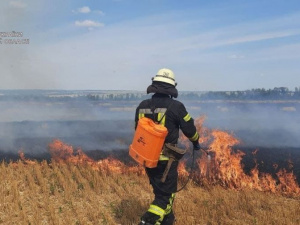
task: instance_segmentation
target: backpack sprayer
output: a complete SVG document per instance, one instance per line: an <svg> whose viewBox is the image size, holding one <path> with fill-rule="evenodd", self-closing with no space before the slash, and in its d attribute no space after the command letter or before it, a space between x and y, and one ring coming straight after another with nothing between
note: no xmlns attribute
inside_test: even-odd
<svg viewBox="0 0 300 225"><path fill-rule="evenodd" d="M168 133L167 128L159 124L156 124L153 120L146 117L144 117L138 120L138 125L135 132L132 143L129 148L129 155L139 164L149 168L155 168L157 165L161 151L163 147L165 139Z"/></svg>
<svg viewBox="0 0 300 225"><path fill-rule="evenodd" d="M129 155L136 161L140 164L146 167L151 168L155 168L158 162L168 131L166 127L160 124L160 123L166 115L166 113L172 104L174 102L171 102L166 110L164 114L159 121L156 121L154 115L155 107L151 103L150 107L153 116L153 120L149 118L145 117L140 118L137 125L133 139L132 143L129 148Z"/></svg>

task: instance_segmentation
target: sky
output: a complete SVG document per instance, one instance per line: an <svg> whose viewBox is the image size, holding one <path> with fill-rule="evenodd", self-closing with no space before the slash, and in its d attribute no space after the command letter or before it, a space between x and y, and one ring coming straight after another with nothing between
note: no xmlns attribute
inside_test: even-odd
<svg viewBox="0 0 300 225"><path fill-rule="evenodd" d="M168 68L174 71L179 91L225 91L246 90L254 88L288 87L291 91L300 86L300 0L189 0L185 1L171 0L50 0L0 0L0 89L53 89L76 90L131 90L144 91L160 68ZM11 37L14 31L20 37ZM9 44L14 41L20 44Z"/></svg>

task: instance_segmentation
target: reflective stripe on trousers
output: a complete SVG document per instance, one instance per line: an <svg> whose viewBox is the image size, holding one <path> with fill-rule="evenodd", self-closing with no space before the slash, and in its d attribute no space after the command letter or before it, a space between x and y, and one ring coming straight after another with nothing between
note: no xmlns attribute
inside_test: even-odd
<svg viewBox="0 0 300 225"><path fill-rule="evenodd" d="M163 209L157 205L151 204L148 210L148 212L149 212L158 216L159 216L159 218L156 222L155 225L160 225L163 220L165 216L172 212L172 208L175 196L174 192L169 199L169 203L166 208L167 209Z"/></svg>

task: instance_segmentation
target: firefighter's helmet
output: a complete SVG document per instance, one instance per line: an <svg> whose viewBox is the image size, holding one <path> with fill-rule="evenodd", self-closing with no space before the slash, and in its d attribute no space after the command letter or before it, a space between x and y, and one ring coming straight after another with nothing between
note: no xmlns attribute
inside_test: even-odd
<svg viewBox="0 0 300 225"><path fill-rule="evenodd" d="M153 81L157 81L167 83L172 85L175 86L178 84L175 81L175 76L172 70L165 68L160 69L157 73L156 76L152 78Z"/></svg>

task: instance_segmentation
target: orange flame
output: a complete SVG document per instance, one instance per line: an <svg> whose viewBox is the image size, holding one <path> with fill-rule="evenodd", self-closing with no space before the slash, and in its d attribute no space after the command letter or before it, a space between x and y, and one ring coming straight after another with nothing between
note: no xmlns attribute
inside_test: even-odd
<svg viewBox="0 0 300 225"><path fill-rule="evenodd" d="M203 127L204 117L200 117L195 120L196 127L201 137L199 141L203 146L208 146L208 155L204 152L196 162L198 167L192 178L196 183L217 184L226 188L237 189L253 189L261 191L266 191L274 193L278 193L290 196L300 196L300 187L293 172L288 172L284 169L280 170L276 173L277 178L273 178L271 174L260 173L256 165L250 172L250 176L245 173L241 162L245 153L239 150L234 150L233 146L239 144L239 140L232 135L226 132L218 130L213 130ZM111 157L102 160L96 161L87 156L81 149L74 150L72 146L64 143L57 139L49 144L49 150L53 160L60 163L72 163L78 165L88 165L95 170L107 173L115 173L122 174L135 173L141 175L145 175L145 169L141 166L129 166L118 160ZM186 167L186 162L182 160L179 164L178 171L180 177L187 177L189 173ZM189 148L190 142L184 135L180 135L180 142ZM27 164L36 163L25 158L24 153L20 151L20 157L23 162ZM289 170L293 167L292 162L289 162ZM252 154L255 155L257 151L256 149ZM276 163L273 168L277 169Z"/></svg>
<svg viewBox="0 0 300 225"><path fill-rule="evenodd" d="M234 151L233 146L240 144L239 140L232 135L226 132L218 130L209 131L207 128L204 133L201 120L200 123L196 124L198 132L203 135L204 134L204 138L198 142L205 144L208 143L209 148L208 152L212 157L210 160L206 154L202 154L201 158L197 160L199 171L197 178L199 183L203 183L205 180L212 184L218 184L224 187L238 190L248 188L263 191L267 191L275 193L280 193L291 196L300 196L300 188L292 171L291 174L285 170L280 170L276 173L277 179L273 178L271 174L260 173L256 165L251 171L249 176L244 172L242 163L241 162L245 153L239 150ZM293 168L293 164L289 160L289 169ZM254 155L258 152L257 148L252 154ZM276 164L273 168L277 168Z"/></svg>
<svg viewBox="0 0 300 225"><path fill-rule="evenodd" d="M21 160L24 164L27 164L31 165L36 163L36 162L25 158L25 154L24 154L23 150L19 150L19 156Z"/></svg>
<svg viewBox="0 0 300 225"><path fill-rule="evenodd" d="M129 167L120 161L116 159L110 157L102 160L96 161L89 157L80 149L74 151L73 147L70 145L64 143L60 140L56 139L51 143L49 145L49 151L53 160L57 162L67 162L72 163L78 165L85 165L83 164L89 165L95 170L110 173L118 173L120 174L132 172L139 174L145 174L143 167L139 166L133 166Z"/></svg>

